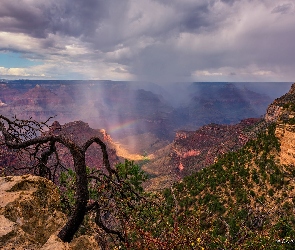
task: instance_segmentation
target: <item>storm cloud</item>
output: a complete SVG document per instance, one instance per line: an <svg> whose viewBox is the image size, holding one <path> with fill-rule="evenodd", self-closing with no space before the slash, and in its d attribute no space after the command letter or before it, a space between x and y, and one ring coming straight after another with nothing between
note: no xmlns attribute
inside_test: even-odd
<svg viewBox="0 0 295 250"><path fill-rule="evenodd" d="M2 77L58 79L98 79L165 81L293 81L295 76L295 49L295 7L293 1L257 0L147 0L23 0L16 1L2 0L0 12L0 54L12 52L18 53L26 60L39 62L35 65L21 68L7 68L4 63L0 64ZM14 72L13 76L8 74Z"/></svg>

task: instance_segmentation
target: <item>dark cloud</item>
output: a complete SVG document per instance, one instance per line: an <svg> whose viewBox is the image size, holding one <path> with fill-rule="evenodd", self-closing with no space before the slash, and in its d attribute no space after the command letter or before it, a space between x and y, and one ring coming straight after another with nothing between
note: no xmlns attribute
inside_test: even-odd
<svg viewBox="0 0 295 250"><path fill-rule="evenodd" d="M16 33L24 33L29 34L35 37L44 37L46 32L46 28L49 24L49 20L43 15L41 8L33 5L29 5L21 1L17 1L1 0L0 17L0 23L1 31L11 32Z"/></svg>
<svg viewBox="0 0 295 250"><path fill-rule="evenodd" d="M78 37L82 35L85 36L89 36L94 33L99 28L101 20L109 15L107 7L107 1L103 0L76 0L74 1L68 0L64 1L57 1L51 5L49 9L45 13L50 21L49 30L54 33L58 33L70 36Z"/></svg>
<svg viewBox="0 0 295 250"><path fill-rule="evenodd" d="M216 78L222 75L234 80L239 77L262 76L269 73L270 77L277 76L283 77L284 72L288 77L295 76L291 69L295 67L294 61L295 23L293 16L294 5L290 0L282 3L270 0L245 0L241 1L233 0L179 0L35 0L25 1L1 0L0 17L0 49L18 52L31 59L44 60L45 66L41 69L51 75L55 72L54 76L60 74L64 79L67 71L85 78L106 78L133 77L139 80L150 80L171 81L190 80L196 75L201 75L209 80L212 75Z"/></svg>
<svg viewBox="0 0 295 250"><path fill-rule="evenodd" d="M82 37L83 41L90 43L93 49L97 49L101 51L106 52L112 51L117 48L115 47L119 44L125 43L127 41L125 32L128 33L131 31L126 26L129 22L127 15L128 11L128 1L108 0L104 0L103 9L100 10L101 14L99 18L98 16L100 22L96 21L96 24L94 23L92 31L88 32L87 36ZM87 17L85 25L89 25L87 23ZM95 17L98 14L94 14Z"/></svg>
<svg viewBox="0 0 295 250"><path fill-rule="evenodd" d="M183 28L187 31L196 31L202 28L210 27L212 24L212 16L210 16L210 13L209 6L204 4L204 5L196 7L197 8L192 9L189 11L184 15L184 19L182 23Z"/></svg>
<svg viewBox="0 0 295 250"><path fill-rule="evenodd" d="M44 38L51 33L55 34L58 33L64 35L78 37L82 35L88 36L94 33L99 26L99 22L108 15L108 11L107 6L108 2L104 0L62 0L58 1L48 0L48 2L38 1L27 4L23 1L19 1L1 0L0 19L1 30L3 31L28 34L34 37Z"/></svg>
<svg viewBox="0 0 295 250"><path fill-rule="evenodd" d="M212 30L222 24L223 19L227 13L219 13L213 10L215 5L219 3L219 1L215 0L206 1L202 0L200 1L186 1L182 2L178 1L159 1L160 3L164 3L174 9L176 14L176 18L178 18L178 24L179 32L200 32ZM232 1L225 1L228 2L234 2Z"/></svg>
<svg viewBox="0 0 295 250"><path fill-rule="evenodd" d="M291 11L293 7L293 4L291 3L284 3L286 4L282 4L275 7L272 11L272 13L278 13L285 14L289 13L290 9Z"/></svg>

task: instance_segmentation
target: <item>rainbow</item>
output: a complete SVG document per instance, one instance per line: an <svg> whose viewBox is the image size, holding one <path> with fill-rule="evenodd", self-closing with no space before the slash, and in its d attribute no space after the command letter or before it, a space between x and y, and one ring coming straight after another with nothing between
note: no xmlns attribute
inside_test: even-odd
<svg viewBox="0 0 295 250"><path fill-rule="evenodd" d="M113 133L115 133L121 130L127 129L133 126L139 122L139 120L137 119L135 120L131 120L123 122L125 123L116 124L112 126L110 126L107 132L110 134Z"/></svg>

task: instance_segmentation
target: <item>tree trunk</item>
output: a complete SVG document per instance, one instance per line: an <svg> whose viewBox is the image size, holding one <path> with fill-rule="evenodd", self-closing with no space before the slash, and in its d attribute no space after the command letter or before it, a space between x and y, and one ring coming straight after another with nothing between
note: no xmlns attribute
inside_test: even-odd
<svg viewBox="0 0 295 250"><path fill-rule="evenodd" d="M81 150L76 148L75 150L71 150L71 154L73 155L75 172L76 172L76 201L74 209L68 221L59 233L58 236L63 242L69 242L73 239L74 235L79 228L83 220L86 213L86 209L87 203L89 199L88 186L86 170L85 156L85 152Z"/></svg>

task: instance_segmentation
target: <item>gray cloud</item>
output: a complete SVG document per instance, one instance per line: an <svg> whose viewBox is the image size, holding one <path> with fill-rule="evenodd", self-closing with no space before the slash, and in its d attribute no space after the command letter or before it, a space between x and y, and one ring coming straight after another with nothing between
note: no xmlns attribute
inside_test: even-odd
<svg viewBox="0 0 295 250"><path fill-rule="evenodd" d="M170 80L179 81L183 81L189 77L192 69L188 64L189 60L183 55L169 46L170 45L161 44L159 45L153 45L146 48L140 51L131 61L130 65L133 74L137 75L138 80L144 79L142 80L165 81L172 81Z"/></svg>
<svg viewBox="0 0 295 250"><path fill-rule="evenodd" d="M63 1L55 1L45 13L50 19L49 31L55 33L59 33L65 35L77 37L82 36L90 36L96 32L96 30L100 25L100 21L104 18L108 16L107 1L101 0L77 0L73 1L65 0Z"/></svg>
<svg viewBox="0 0 295 250"><path fill-rule="evenodd" d="M14 1L4 0L1 2L0 15L0 23L1 31L11 32L16 33L26 33L35 37L44 37L46 33L46 28L48 25L50 20L47 19L43 14L41 8L35 5L29 5L22 1Z"/></svg>
<svg viewBox="0 0 295 250"><path fill-rule="evenodd" d="M292 9L293 8L293 4L291 3L286 3L279 5L275 7L272 11L272 13L278 13L285 14L289 13Z"/></svg>
<svg viewBox="0 0 295 250"><path fill-rule="evenodd" d="M78 37L82 35L88 36L94 33L99 25L99 21L108 15L107 6L107 1L101 0L77 0L73 1L67 0L53 1L55 0L42 1L33 1L29 4L24 1L18 1L2 0L0 12L1 28L2 31L13 32L19 32L29 34L35 37L45 38L50 33L58 33L65 35Z"/></svg>
<svg viewBox="0 0 295 250"><path fill-rule="evenodd" d="M186 15L184 15L184 19L182 23L182 25L186 31L193 31L193 32L198 30L201 28L207 28L213 25L212 15L211 17L210 14L209 6L204 4L205 5L195 7L189 11L186 12Z"/></svg>
<svg viewBox="0 0 295 250"><path fill-rule="evenodd" d="M45 65L29 69L41 71L37 74L56 78L60 75L64 78L78 76L85 78L131 79L161 81L206 80L280 80L293 79L295 75L291 69L295 67L294 59L295 53L293 49L295 41L294 5L289 1L279 4L274 0L220 0L123 0L41 0L21 1L1 0L0 19L0 50L19 52L30 60L40 60Z"/></svg>

